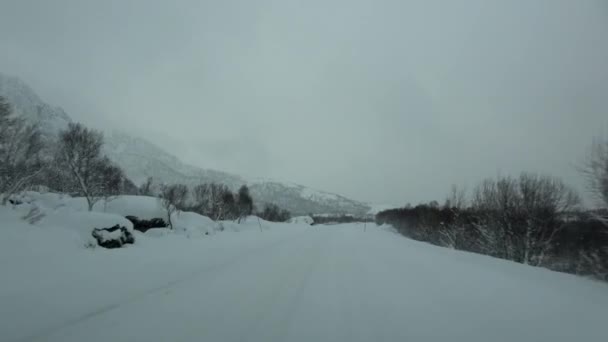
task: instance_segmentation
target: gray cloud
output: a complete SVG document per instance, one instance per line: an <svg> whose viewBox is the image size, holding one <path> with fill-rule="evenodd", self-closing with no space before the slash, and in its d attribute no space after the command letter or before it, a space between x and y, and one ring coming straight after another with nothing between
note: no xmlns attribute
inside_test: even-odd
<svg viewBox="0 0 608 342"><path fill-rule="evenodd" d="M581 159L592 136L605 132L608 124L608 40L608 7L604 1L545 0L541 1L269 1L156 1L4 0L0 14L0 70L24 78L49 102L63 106L76 119L103 128L122 126L165 147L190 163L251 175L289 180L371 201L400 203L441 198L452 183L471 185L483 177L526 170L552 173L581 188L581 180L573 165Z"/></svg>

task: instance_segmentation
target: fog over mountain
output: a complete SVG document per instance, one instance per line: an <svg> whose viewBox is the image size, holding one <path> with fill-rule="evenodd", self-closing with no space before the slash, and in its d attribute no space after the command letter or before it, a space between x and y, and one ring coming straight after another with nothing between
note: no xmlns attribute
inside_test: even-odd
<svg viewBox="0 0 608 342"><path fill-rule="evenodd" d="M360 214L366 213L371 209L367 204L349 199L338 195L316 190L300 185L269 180L249 179L230 173L209 169L204 169L186 164L170 153L144 139L131 136L124 131L115 130L105 136L104 153L125 171L128 178L137 184L143 183L148 177L152 177L155 182L167 184L182 183L192 186L213 182L227 185L234 191L246 183L251 188L251 192L260 208L266 203L280 203L282 207L295 214L324 213L337 213ZM29 122L37 124L44 137L52 142L62 130L66 129L72 118L59 107L52 106L46 103L26 84L19 79L0 73L0 95L8 100L17 115L26 118Z"/></svg>

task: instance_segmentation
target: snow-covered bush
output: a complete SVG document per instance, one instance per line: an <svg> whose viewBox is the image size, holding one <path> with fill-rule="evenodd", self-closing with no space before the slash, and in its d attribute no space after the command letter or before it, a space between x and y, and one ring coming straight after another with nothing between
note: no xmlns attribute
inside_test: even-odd
<svg viewBox="0 0 608 342"><path fill-rule="evenodd" d="M261 218L267 221L274 222L285 222L290 219L291 215L289 211L282 209L278 206L274 204L266 204L263 211L259 212L257 215Z"/></svg>
<svg viewBox="0 0 608 342"><path fill-rule="evenodd" d="M314 219L310 216L297 216L299 217L294 217L289 219L287 222L287 223L296 224L302 224L311 225L314 223Z"/></svg>

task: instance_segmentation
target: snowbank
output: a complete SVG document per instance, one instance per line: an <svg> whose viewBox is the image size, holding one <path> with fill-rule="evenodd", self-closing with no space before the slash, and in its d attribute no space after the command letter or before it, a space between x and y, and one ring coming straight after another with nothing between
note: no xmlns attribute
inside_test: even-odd
<svg viewBox="0 0 608 342"><path fill-rule="evenodd" d="M132 223L122 216L117 214L92 211L88 212L85 198L72 198L64 194L48 193L25 192L11 198L18 204L10 207L3 207L2 216L0 220L4 221L7 215L12 225L18 224L13 220L16 216L19 225L29 224L46 230L73 242L80 246L93 246L97 244L95 239L91 234L94 228L108 228L118 225L125 228L132 233L133 229Z"/></svg>
<svg viewBox="0 0 608 342"><path fill-rule="evenodd" d="M218 230L218 225L214 221L207 217L193 212L179 212L173 214L172 217L173 227L175 232L184 234L190 237L194 237L212 234Z"/></svg>
<svg viewBox="0 0 608 342"><path fill-rule="evenodd" d="M63 241L69 240L71 244L81 246L93 246L97 244L91 232L96 228L108 228L118 226L124 227L131 233L142 239L164 237L170 235L178 235L190 238L209 236L221 231L238 232L267 230L277 224L263 220L256 216L250 216L238 222L234 221L225 221L217 223L209 218L193 212L177 212L172 214L171 219L174 229L162 228L152 229L144 234L134 231L133 223L125 216L133 216L141 220L162 219L166 221L166 212L157 198L144 196L119 196L98 201L93 207L93 211L89 212L86 199L81 197L73 198L65 194L33 192L29 191L13 197L17 204L8 209L3 208L3 216L9 215L13 218L11 222L19 222L41 228L60 236ZM293 223L311 224L313 219L307 216L293 219Z"/></svg>
<svg viewBox="0 0 608 342"><path fill-rule="evenodd" d="M237 232L250 231L254 230L257 231L269 229L274 223L264 220L256 216L251 216L244 218L240 223L237 221L219 221L220 229L221 230L232 232Z"/></svg>
<svg viewBox="0 0 608 342"><path fill-rule="evenodd" d="M28 223L23 220L23 213L19 211L15 210L9 206L4 206L0 205L0 221L2 224L3 232L6 230L15 228L19 229L30 226Z"/></svg>
<svg viewBox="0 0 608 342"><path fill-rule="evenodd" d="M149 237L155 238L164 237L173 234L173 232L168 228L152 228L147 230L144 234L144 236Z"/></svg>
<svg viewBox="0 0 608 342"><path fill-rule="evenodd" d="M93 211L115 214L122 216L135 216L141 219L166 218L167 215L160 200L154 197L144 196L132 196L127 195L121 196L111 197L107 199L101 199L94 204ZM22 204L34 204L41 208L50 209L58 209L63 207L67 207L71 210L76 211L88 211L87 200L83 197L71 197L65 194L51 193L41 193L29 191L10 197Z"/></svg>
<svg viewBox="0 0 608 342"><path fill-rule="evenodd" d="M287 223L294 224L302 224L311 225L314 223L314 219L312 217L308 216L297 216L299 217L294 217L288 220Z"/></svg>
<svg viewBox="0 0 608 342"><path fill-rule="evenodd" d="M11 200L19 204L16 208L23 208L23 206L30 206L34 205L40 208L47 209L56 209L62 207L67 207L74 208L74 206L81 207L81 204L75 202L69 195L54 193L40 193L31 191L27 191L22 193L11 196ZM86 209L86 201L84 204Z"/></svg>
<svg viewBox="0 0 608 342"><path fill-rule="evenodd" d="M97 243L91 234L94 228L109 228L118 225L126 228L129 232L133 233L133 227L132 223L122 216L114 214L83 211L74 211L62 206L60 209L47 213L42 219L35 223L35 225L47 229L57 228L70 231L76 234L82 244L89 246L95 246Z"/></svg>
<svg viewBox="0 0 608 342"><path fill-rule="evenodd" d="M157 218L161 218L166 219L167 214L163 207L161 202L158 198L145 196L118 196L107 200L102 200L95 204L94 211L111 213L123 216L134 216L139 219L146 220Z"/></svg>

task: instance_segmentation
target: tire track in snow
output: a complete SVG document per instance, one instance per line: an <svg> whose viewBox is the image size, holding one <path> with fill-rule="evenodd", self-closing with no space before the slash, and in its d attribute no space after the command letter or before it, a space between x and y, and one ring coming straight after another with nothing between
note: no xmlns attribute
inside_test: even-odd
<svg viewBox="0 0 608 342"><path fill-rule="evenodd" d="M204 267L184 277L170 281L159 286L134 294L115 303L100 307L87 313L53 326L38 331L30 335L16 339L14 342L34 342L42 340L58 332L71 327L126 306L140 301L152 296L163 293L172 288L181 284L186 283L206 274L220 272L233 265L242 262L248 258L255 255L269 253L274 247L279 246L290 240L295 239L308 231L306 229L298 234L291 235L264 245L252 248L242 253L240 253L222 262L212 265Z"/></svg>
<svg viewBox="0 0 608 342"><path fill-rule="evenodd" d="M288 340L289 329L295 312L300 306L304 292L313 272L318 266L322 256L334 234L328 234L324 232L313 231L313 241L304 240L299 242L298 248L290 250L291 254L299 255L296 258L292 257L284 260L281 268L284 272L273 271L274 274L281 275L277 282L278 287L273 291L274 295L270 303L264 303L261 299L259 304L266 304L265 309L254 321L241 331L238 341L242 342L254 340L259 341L284 341Z"/></svg>

